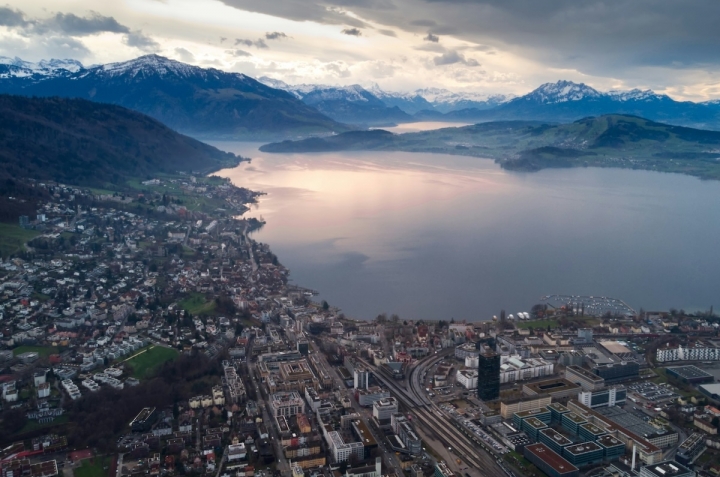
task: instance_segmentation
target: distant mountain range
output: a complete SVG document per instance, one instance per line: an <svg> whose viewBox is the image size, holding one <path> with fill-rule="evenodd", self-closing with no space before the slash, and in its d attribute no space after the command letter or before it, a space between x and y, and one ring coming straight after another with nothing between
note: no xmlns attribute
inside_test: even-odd
<svg viewBox="0 0 720 477"><path fill-rule="evenodd" d="M279 80L260 76L259 81L269 86L289 92L309 105L316 107L321 112L338 121L355 124L363 124L376 126L391 123L413 122L427 118L442 118L443 114L453 111L471 108L482 110L493 108L513 98L515 96L494 95L488 96L475 93L455 93L445 89L433 88L420 89L409 93L383 91L377 84L368 89L359 85L343 86L334 86L307 84L291 85Z"/></svg>
<svg viewBox="0 0 720 477"><path fill-rule="evenodd" d="M568 81L559 81L555 83L546 83L528 94L511 100L488 110L480 110L473 108L450 112L443 117L447 120L475 122L505 120L536 120L563 123L587 117L608 114L628 114L666 123L708 129L720 129L720 104L715 101L700 103L676 101L666 95L657 94L650 90L641 90L600 92L584 84L579 84Z"/></svg>
<svg viewBox="0 0 720 477"><path fill-rule="evenodd" d="M633 116L621 115L605 115L597 117L590 117L566 124L554 125L537 121L500 121L414 133L394 134L383 130L353 131L333 136L310 138L297 141L285 141L261 146L261 151L275 153L315 152L359 150L426 152L493 158L506 169L533 171L545 168L586 166L630 168L682 173L710 179L720 179L720 132L703 130L665 124Z"/></svg>
<svg viewBox="0 0 720 477"><path fill-rule="evenodd" d="M178 133L146 115L118 106L76 99L56 98L32 98L0 94L0 181L30 178L41 180L54 180L70 184L100 186L105 182L119 183L130 178L149 178L158 173L174 173L178 171L211 171L236 165L241 158Z"/></svg>
<svg viewBox="0 0 720 477"><path fill-rule="evenodd" d="M53 60L35 64L16 59L0 58L0 93L47 97L54 96L79 98L120 105L146 114L183 133L201 137L226 138L250 138L254 139L322 134L346 131L348 127L333 120L284 91L269 87L245 75L197 67L155 55L148 55L125 62L86 67L73 60Z"/></svg>
<svg viewBox="0 0 720 477"><path fill-rule="evenodd" d="M279 80L263 77L258 81L245 75L189 65L155 55L148 55L125 62L86 67L74 60L53 60L30 63L17 58L0 58L0 93L47 97L51 96L74 97L121 105L144 113L183 133L205 138L270 140L332 134L357 129L420 121L477 122L513 120L536 120L555 123L568 123L585 117L609 114L628 114L676 125L720 130L720 100L701 103L676 101L669 97L646 90L600 92L586 85L565 81L544 84L524 96L455 93L444 89L428 88L405 93L384 91L377 85L367 88L359 86L291 85Z"/></svg>
<svg viewBox="0 0 720 477"><path fill-rule="evenodd" d="M697 103L676 101L666 95L657 94L649 90L612 91L604 93L586 85L565 81L544 84L528 94L518 97L507 95L484 96L479 94L455 93L443 89L427 88L408 93L385 92L376 85L369 89L365 89L358 85L347 87L335 87L315 85L291 85L267 78L259 78L262 83L293 93L297 98L317 107L325 114L339 121L357 123L352 119L362 117L365 122L376 125L391 122L435 121L462 122L479 122L505 120L536 120L564 123L590 116L609 114L630 114L673 124L712 129L720 129L720 101ZM359 111L366 104L373 104L372 116ZM318 104L317 96L332 97L332 103ZM389 108L397 108L412 118L405 118Z"/></svg>

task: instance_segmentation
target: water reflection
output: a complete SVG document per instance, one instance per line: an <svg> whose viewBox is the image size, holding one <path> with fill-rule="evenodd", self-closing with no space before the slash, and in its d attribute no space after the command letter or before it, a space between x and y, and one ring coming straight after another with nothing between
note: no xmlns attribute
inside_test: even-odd
<svg viewBox="0 0 720 477"><path fill-rule="evenodd" d="M238 185L267 192L249 214L262 217L269 223L254 237L270 244L298 284L322 291L322 297L357 318L371 318L381 312L396 313L405 318L487 319L504 307L508 312L527 311L541 295L560 293L615 296L635 307L652 308L710 308L719 283L714 274L720 263L713 238L720 232L720 184L677 175L624 170L596 169L552 170L531 174L502 172L491 160L431 154L347 152L343 153L279 155L259 153L255 144L218 142L218 147L252 157L254 162L221 173Z"/></svg>

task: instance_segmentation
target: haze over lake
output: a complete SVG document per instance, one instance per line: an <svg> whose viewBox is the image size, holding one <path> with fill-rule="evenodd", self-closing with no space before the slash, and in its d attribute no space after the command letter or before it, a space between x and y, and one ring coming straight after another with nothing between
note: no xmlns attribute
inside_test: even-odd
<svg viewBox="0 0 720 477"><path fill-rule="evenodd" d="M543 295L558 294L609 296L622 299L636 309L707 309L718 302L720 260L717 245L720 234L720 183L680 175L617 169L582 168L546 170L535 173L505 172L490 160L437 154L358 152L303 154L268 154L257 151L258 144L219 142L215 146L253 159L252 163L219 172L237 185L267 192L247 215L265 218L267 225L253 237L267 244L290 270L293 283L321 291L320 298L341 309L350 317L371 319L381 312L398 313L402 319L489 319L503 308L509 313L529 310Z"/></svg>

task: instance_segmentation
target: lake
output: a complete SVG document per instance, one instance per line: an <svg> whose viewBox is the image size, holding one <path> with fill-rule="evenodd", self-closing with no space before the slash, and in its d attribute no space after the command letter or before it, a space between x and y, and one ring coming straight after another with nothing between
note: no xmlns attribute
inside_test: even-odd
<svg viewBox="0 0 720 477"><path fill-rule="evenodd" d="M352 317L370 320L380 313L396 313L403 319L487 320L504 309L509 313L528 311L543 295L560 294L607 296L621 299L636 309L657 310L669 309L704 310L719 303L720 184L685 176L644 171L586 168L546 170L534 173L504 172L492 160L438 154L358 152L303 154L270 154L258 152L258 144L221 142L215 146L253 159L252 163L219 172L235 184L268 193L247 215L265 218L267 225L253 237L268 244L288 269L295 284L321 291L320 297Z"/></svg>

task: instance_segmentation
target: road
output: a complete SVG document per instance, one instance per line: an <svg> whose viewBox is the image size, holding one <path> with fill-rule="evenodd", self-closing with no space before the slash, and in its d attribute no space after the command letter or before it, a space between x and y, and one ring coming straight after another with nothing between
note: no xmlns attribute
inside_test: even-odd
<svg viewBox="0 0 720 477"><path fill-rule="evenodd" d="M332 378L336 389L346 392L355 412L360 415L362 421L371 433L378 444L378 449L382 452L381 456L386 467L394 471L398 475L403 475L402 467L399 459L388 445L383 435L378 435L373 426L371 426L369 420L372 412L360 406L339 376L327 361L325 355L318 350L315 343L311 340L310 345L313 353L317 353L325 369Z"/></svg>
<svg viewBox="0 0 720 477"><path fill-rule="evenodd" d="M264 396L264 390L261 389L255 378L255 367L251 360L251 353L246 357L246 361L251 382L251 386L255 389L255 393L257 398L258 408L263 416L263 421L266 425L267 430L270 436L273 447L278 460L277 469L283 476L287 476L291 474L290 464L284 455L279 434L278 434L274 418L272 414L270 406ZM248 344L248 349L252 349L252 342Z"/></svg>

